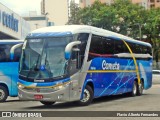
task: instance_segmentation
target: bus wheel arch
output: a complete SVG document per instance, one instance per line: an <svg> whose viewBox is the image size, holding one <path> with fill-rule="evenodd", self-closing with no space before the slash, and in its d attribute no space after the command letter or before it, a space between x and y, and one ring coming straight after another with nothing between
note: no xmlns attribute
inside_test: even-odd
<svg viewBox="0 0 160 120"><path fill-rule="evenodd" d="M86 85L82 94L83 94L83 98L77 102L80 104L78 105L85 106L89 105L92 101L94 97L94 87L92 82L88 82Z"/></svg>
<svg viewBox="0 0 160 120"><path fill-rule="evenodd" d="M6 85L2 83L0 85L0 102L5 102L9 94L9 91L7 85Z"/></svg>

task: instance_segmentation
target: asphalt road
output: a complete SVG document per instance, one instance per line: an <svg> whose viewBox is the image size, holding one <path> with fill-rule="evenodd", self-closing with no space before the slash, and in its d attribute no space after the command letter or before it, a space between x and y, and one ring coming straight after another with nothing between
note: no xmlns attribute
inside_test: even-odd
<svg viewBox="0 0 160 120"><path fill-rule="evenodd" d="M0 111L64 111L61 113L64 113L66 111L160 111L160 84L155 84L148 90L144 91L144 93L142 96L130 97L123 95L114 96L98 98L99 99L94 99L93 103L91 105L83 107L79 106L74 102L68 103L56 103L55 105L49 106L45 106L40 103L41 102L33 101L19 101L17 97L15 98L13 98L9 97L6 103L0 103ZM115 117L114 120L118 119L123 120L128 120L128 118L120 117ZM113 118L107 117L102 117L98 119L108 119L113 120ZM152 118L146 117L148 118L145 118L144 117L140 119L150 120ZM136 117L131 117L130 119L134 120L138 118ZM87 120L93 119L89 117L87 117ZM65 117L65 120L70 119L66 117ZM160 119L160 118L153 118L157 120ZM83 119L81 118L76 118L76 120L79 119ZM64 117L60 118L58 119L64 119ZM48 118L47 120L50 119L54 119L52 118ZM97 117L94 117L94 119L97 119ZM32 119L34 118L30 118L30 120ZM40 119L44 119L46 118L42 118Z"/></svg>

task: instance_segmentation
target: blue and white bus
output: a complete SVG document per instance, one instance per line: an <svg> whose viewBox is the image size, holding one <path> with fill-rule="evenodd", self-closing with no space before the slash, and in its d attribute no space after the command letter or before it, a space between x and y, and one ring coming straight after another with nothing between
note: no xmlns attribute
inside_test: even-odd
<svg viewBox="0 0 160 120"><path fill-rule="evenodd" d="M90 26L80 25L67 25L65 26L60 26L48 27L39 29L32 32L27 36L22 48L22 53L20 61L19 78L18 84L19 94L19 98L23 100L36 100L40 101L43 105L49 105L53 104L58 101L78 101L82 105L88 105L92 102L93 98L97 98L103 96L115 95L119 94L128 93L133 96L140 95L143 93L143 89L149 89L152 85L152 55L151 44L139 41L133 39L113 32L98 28Z"/></svg>
<svg viewBox="0 0 160 120"><path fill-rule="evenodd" d="M0 40L0 102L4 102L6 100L8 96L12 96L13 97L18 96L18 89L17 85L18 77L18 68L19 60L21 53L21 48L23 47L19 47L23 44L23 40ZM15 47L13 46L17 46L17 48L15 49L13 48L14 50L14 56L11 55L12 51L12 47Z"/></svg>

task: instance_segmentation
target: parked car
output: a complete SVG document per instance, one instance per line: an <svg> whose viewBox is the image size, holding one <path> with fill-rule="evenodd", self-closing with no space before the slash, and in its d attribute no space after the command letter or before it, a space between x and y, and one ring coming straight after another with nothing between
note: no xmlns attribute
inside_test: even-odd
<svg viewBox="0 0 160 120"><path fill-rule="evenodd" d="M153 74L152 79L153 84L160 84L160 70L152 70Z"/></svg>

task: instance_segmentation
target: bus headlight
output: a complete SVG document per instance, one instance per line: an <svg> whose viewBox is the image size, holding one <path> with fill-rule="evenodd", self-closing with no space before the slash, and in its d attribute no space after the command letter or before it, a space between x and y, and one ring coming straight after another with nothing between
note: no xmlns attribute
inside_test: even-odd
<svg viewBox="0 0 160 120"><path fill-rule="evenodd" d="M63 87L65 86L62 85L54 87L54 90L59 90L65 88Z"/></svg>
<svg viewBox="0 0 160 120"><path fill-rule="evenodd" d="M54 90L59 90L64 88L68 86L69 86L70 83L66 83L68 84L63 84L53 87Z"/></svg>
<svg viewBox="0 0 160 120"><path fill-rule="evenodd" d="M25 88L23 85L19 84L18 83L18 88L23 89Z"/></svg>

